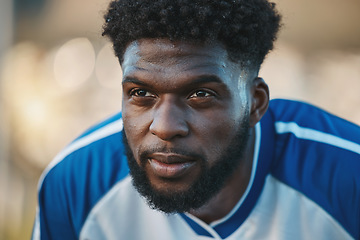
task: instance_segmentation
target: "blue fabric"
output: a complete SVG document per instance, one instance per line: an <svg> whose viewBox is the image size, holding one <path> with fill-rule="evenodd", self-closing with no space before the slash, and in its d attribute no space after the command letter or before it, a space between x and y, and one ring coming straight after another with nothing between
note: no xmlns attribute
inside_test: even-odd
<svg viewBox="0 0 360 240"><path fill-rule="evenodd" d="M45 178L39 196L39 200L41 219L41 233L42 239L48 239L48 233L51 232L53 237L50 239L78 239L80 231L85 221L88 214L92 208L105 193L117 182L127 176L129 171L121 140L121 133L117 133L90 144L74 152L67 156L50 171Z"/></svg>
<svg viewBox="0 0 360 240"><path fill-rule="evenodd" d="M299 102L284 100L272 100L269 109L261 121L261 138L259 158L254 183L246 199L230 218L214 227L215 231L224 239L237 230L247 218L256 204L262 190L266 176L270 174L282 182L302 193L321 207L337 221L356 239L360 239L360 155L356 153L331 145L309 140L300 139L291 133L276 134L274 126L275 122L294 122L300 126L326 133L360 144L360 127L313 106ZM98 201L119 181L128 175L129 171L121 139L121 131L89 144L69 154L48 172L40 189L39 196L41 239L77 239L89 213ZM121 118L119 113L85 132L75 141L79 140ZM212 236L208 231L182 213L183 218L197 234L205 236Z"/></svg>
<svg viewBox="0 0 360 240"><path fill-rule="evenodd" d="M354 238L360 238L360 203L360 159L359 154L333 146L326 144L309 140L299 139L292 133L288 133L278 135L276 149L276 162L271 172L276 178L300 192L304 194L320 206L342 225ZM278 121L295 121L301 126L328 133L354 142L360 144L360 128L355 125L310 105L296 102L292 102L281 100L277 100L275 110L271 109Z"/></svg>
<svg viewBox="0 0 360 240"><path fill-rule="evenodd" d="M180 214L189 225L198 235L203 236L212 237L212 235L206 230L197 223L183 213Z"/></svg>
<svg viewBox="0 0 360 240"><path fill-rule="evenodd" d="M271 101L270 107L269 111L274 115L274 121L294 122L298 123L300 126L309 128L334 135L348 140L354 142L359 143L360 139L359 138L360 130L359 126L355 125L355 124L338 117L312 105L302 102L279 99Z"/></svg>

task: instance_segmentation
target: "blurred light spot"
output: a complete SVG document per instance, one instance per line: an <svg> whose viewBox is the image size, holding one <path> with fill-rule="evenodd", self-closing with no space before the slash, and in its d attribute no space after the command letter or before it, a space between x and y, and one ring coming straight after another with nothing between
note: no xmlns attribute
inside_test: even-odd
<svg viewBox="0 0 360 240"><path fill-rule="evenodd" d="M115 56L111 46L110 44L106 44L100 51L97 57L96 66L95 70L97 78L100 84L101 85L105 87L112 88L121 88L122 76L122 71L118 60Z"/></svg>
<svg viewBox="0 0 360 240"><path fill-rule="evenodd" d="M77 38L71 40L67 42L60 48L56 54L54 64L54 72L55 78L59 84L61 86L70 90L74 90L87 80L91 75L94 69L95 61L95 52L93 47L90 41L86 38Z"/></svg>
<svg viewBox="0 0 360 240"><path fill-rule="evenodd" d="M46 123L48 119L47 112L47 107L44 102L40 99L30 99L32 100L28 101L26 105L24 106L23 113L24 120L28 123L29 126L33 127L37 127L40 129L41 126Z"/></svg>

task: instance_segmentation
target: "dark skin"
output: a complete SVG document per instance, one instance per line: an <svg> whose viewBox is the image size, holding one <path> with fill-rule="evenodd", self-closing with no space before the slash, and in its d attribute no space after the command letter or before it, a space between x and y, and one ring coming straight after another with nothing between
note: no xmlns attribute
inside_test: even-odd
<svg viewBox="0 0 360 240"><path fill-rule="evenodd" d="M185 42L171 42L166 39L143 39L131 43L126 49L122 65L123 73L123 113L124 127L130 147L138 164L144 168L153 188L166 194L186 191L197 178L201 170L198 155L206 160L206 164L210 167L218 160L221 154L234 137L235 131L245 116L249 117L250 132L244 155L234 174L229 177L221 191L205 205L189 212L205 222L209 223L226 216L237 203L243 194L248 184L251 173L255 137L254 127L267 110L269 98L268 87L262 79L256 77L258 71L241 69L239 65L230 60L225 49L220 43L206 44L197 44ZM140 163L140 155L146 150L157 150L150 154L144 163Z"/></svg>

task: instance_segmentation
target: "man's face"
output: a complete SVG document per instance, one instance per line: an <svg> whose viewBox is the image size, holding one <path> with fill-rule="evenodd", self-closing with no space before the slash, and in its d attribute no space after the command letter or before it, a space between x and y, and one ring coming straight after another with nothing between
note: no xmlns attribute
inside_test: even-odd
<svg viewBox="0 0 360 240"><path fill-rule="evenodd" d="M135 185L141 194L145 195L152 206L166 212L185 211L199 207L216 194L224 185L227 179L233 174L233 170L241 163L244 148L248 141L249 123L249 88L246 77L241 70L238 65L229 60L225 49L219 44L206 45L192 44L184 42L171 42L165 39L159 40L144 39L132 43L127 47L122 65L123 71L123 117L125 134L124 140L128 148L129 166ZM186 205L181 206L181 202Z"/></svg>

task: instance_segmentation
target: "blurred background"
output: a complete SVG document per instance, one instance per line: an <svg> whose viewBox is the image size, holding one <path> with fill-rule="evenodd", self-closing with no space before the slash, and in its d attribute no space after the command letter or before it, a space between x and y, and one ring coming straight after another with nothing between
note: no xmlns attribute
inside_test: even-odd
<svg viewBox="0 0 360 240"><path fill-rule="evenodd" d="M43 169L66 144L90 126L121 109L121 70L108 42L101 37L102 17L110 0L1 0L0 5L0 240L30 239L35 212L37 197L37 181ZM269 84L271 91L271 98L283 97L310 102L355 123L360 124L360 0L276 0L278 8L283 15L283 27L274 51L267 57L260 74Z"/></svg>

